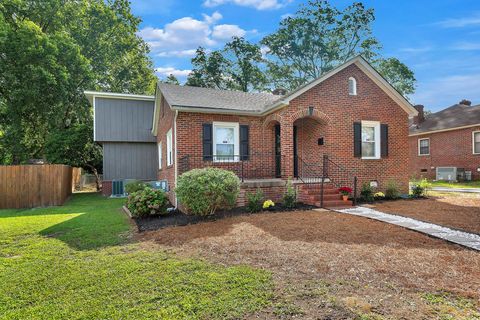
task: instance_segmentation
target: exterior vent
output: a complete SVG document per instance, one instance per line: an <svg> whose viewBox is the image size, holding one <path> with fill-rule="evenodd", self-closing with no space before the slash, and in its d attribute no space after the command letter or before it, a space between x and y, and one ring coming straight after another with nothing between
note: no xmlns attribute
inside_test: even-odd
<svg viewBox="0 0 480 320"><path fill-rule="evenodd" d="M437 167L436 170L436 180L452 181L456 181L457 179L457 168L455 167Z"/></svg>
<svg viewBox="0 0 480 320"><path fill-rule="evenodd" d="M125 196L124 187L124 181L122 180L113 180L112 183L112 192L111 196L114 197L123 197Z"/></svg>

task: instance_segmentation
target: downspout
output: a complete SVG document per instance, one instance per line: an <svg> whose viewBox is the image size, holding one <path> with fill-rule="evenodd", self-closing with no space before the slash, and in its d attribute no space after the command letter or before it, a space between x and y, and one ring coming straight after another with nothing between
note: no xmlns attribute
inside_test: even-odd
<svg viewBox="0 0 480 320"><path fill-rule="evenodd" d="M178 151L177 148L177 122L178 110L175 111L174 122L174 129L173 127L174 133L174 142L175 146L174 161L174 176L175 186L177 186L178 171L177 156ZM178 208L178 199L176 195L175 196L175 208Z"/></svg>

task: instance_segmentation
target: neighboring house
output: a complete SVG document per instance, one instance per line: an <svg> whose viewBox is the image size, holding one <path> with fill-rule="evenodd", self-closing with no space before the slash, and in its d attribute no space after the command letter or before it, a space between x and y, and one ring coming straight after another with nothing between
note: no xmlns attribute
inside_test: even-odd
<svg viewBox="0 0 480 320"><path fill-rule="evenodd" d="M455 176L448 172L452 172L451 167L457 168L458 173L465 171L470 171L473 179L480 179L480 105L472 106L470 101L462 100L461 102L438 112L425 116L421 105L415 106L418 112L418 116L414 118L410 130L409 146L410 150L411 171L414 176L432 179L437 179L437 171L447 179L449 174L452 180L457 180Z"/></svg>
<svg viewBox="0 0 480 320"><path fill-rule="evenodd" d="M318 205L318 189L305 187L307 183L319 185L324 171L328 173L327 185L340 186L353 186L354 177L358 177L358 189L363 182L378 186L376 190L384 190L388 181L396 181L401 191L407 192L409 175L408 160L408 118L418 112L361 57L356 57L319 78L288 94L280 95L281 90L276 90L277 94L263 93L248 93L159 83L156 90L153 116L144 128L152 126L151 137L156 137L158 156L148 155L158 168L157 179L167 181L173 189L179 176L190 169L212 166L233 170L243 181L238 205L245 204L245 192L254 192L256 188L262 188L266 197L278 201L284 193L286 179L293 179L298 186L300 200ZM338 194L325 195L325 206L340 205ZM98 117L100 105L95 97L96 130L104 124ZM170 200L176 204L175 194L170 192ZM106 175L105 180L122 178ZM111 103L123 101L110 98ZM134 96L129 96L131 105Z"/></svg>

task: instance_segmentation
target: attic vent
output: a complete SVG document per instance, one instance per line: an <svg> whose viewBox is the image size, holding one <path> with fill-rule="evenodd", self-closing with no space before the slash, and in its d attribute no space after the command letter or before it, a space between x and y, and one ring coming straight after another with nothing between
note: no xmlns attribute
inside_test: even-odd
<svg viewBox="0 0 480 320"><path fill-rule="evenodd" d="M124 188L124 181L122 180L113 180L112 183L112 192L111 196L114 197L121 197L125 195Z"/></svg>

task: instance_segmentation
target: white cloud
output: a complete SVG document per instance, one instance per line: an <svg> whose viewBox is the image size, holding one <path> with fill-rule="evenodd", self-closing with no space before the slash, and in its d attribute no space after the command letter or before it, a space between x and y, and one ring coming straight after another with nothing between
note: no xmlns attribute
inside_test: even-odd
<svg viewBox="0 0 480 320"><path fill-rule="evenodd" d="M241 28L237 25L221 24L223 25L218 25L214 26L212 34L213 39L224 40L229 40L234 36L243 37L246 33L246 31Z"/></svg>
<svg viewBox="0 0 480 320"><path fill-rule="evenodd" d="M228 40L233 36L244 36L247 32L237 25L223 24L217 24L218 21L222 19L222 15L218 12L214 12L211 16L203 14L203 20L199 20L191 17L184 17L167 24L162 28L146 27L139 31L138 35L144 39L149 45L153 53L161 57L190 57L195 54L195 50L200 46L210 48L218 45L218 41Z"/></svg>
<svg viewBox="0 0 480 320"><path fill-rule="evenodd" d="M432 50L432 48L430 47L408 47L404 48L400 48L399 51L402 52L415 54L416 53L424 53Z"/></svg>
<svg viewBox="0 0 480 320"><path fill-rule="evenodd" d="M474 26L480 26L480 12L478 12L468 17L456 18L452 18L441 21L435 24L442 27L447 28L458 28Z"/></svg>
<svg viewBox="0 0 480 320"><path fill-rule="evenodd" d="M475 104L480 103L480 92L478 89L480 86L480 73L477 74L457 75L436 78L430 81L426 81L420 82L416 93L412 96L412 100L414 103L423 104L428 109L437 111L458 102L464 98L470 100Z"/></svg>
<svg viewBox="0 0 480 320"><path fill-rule="evenodd" d="M155 70L156 73L161 76L165 77L170 75L171 74L177 77L183 78L187 76L191 73L192 70L188 70L188 69L185 70L177 69L173 67L157 67Z"/></svg>
<svg viewBox="0 0 480 320"><path fill-rule="evenodd" d="M480 43L470 42L461 42L454 44L451 48L452 50L469 51L473 51L480 50Z"/></svg>
<svg viewBox="0 0 480 320"><path fill-rule="evenodd" d="M203 4L207 7L213 7L229 3L235 4L240 6L251 7L256 8L254 9L260 10L277 9L282 7L292 1L290 0L233 0L205 0Z"/></svg>

